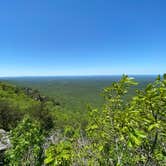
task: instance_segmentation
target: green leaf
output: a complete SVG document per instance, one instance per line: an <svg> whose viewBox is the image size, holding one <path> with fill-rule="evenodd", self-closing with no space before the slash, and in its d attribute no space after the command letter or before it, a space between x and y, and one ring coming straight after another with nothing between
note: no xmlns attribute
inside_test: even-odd
<svg viewBox="0 0 166 166"><path fill-rule="evenodd" d="M154 129L155 128L159 128L159 124L157 123L155 123L153 124L148 127L148 131L150 131Z"/></svg>
<svg viewBox="0 0 166 166"><path fill-rule="evenodd" d="M131 142L132 142L137 145L140 145L141 143L141 139L137 137L131 133L130 132L130 136Z"/></svg>
<svg viewBox="0 0 166 166"><path fill-rule="evenodd" d="M134 131L137 136L141 138L146 138L147 137L145 133L143 131L135 129Z"/></svg>
<svg viewBox="0 0 166 166"><path fill-rule="evenodd" d="M145 90L146 91L147 91L151 90L153 86L151 85L153 84L148 84Z"/></svg>
<svg viewBox="0 0 166 166"><path fill-rule="evenodd" d="M131 148L134 146L132 144L131 141L128 141L128 142L127 146Z"/></svg>
<svg viewBox="0 0 166 166"><path fill-rule="evenodd" d="M50 156L48 157L44 160L45 165L46 164L51 164L49 163L53 162L53 158Z"/></svg>

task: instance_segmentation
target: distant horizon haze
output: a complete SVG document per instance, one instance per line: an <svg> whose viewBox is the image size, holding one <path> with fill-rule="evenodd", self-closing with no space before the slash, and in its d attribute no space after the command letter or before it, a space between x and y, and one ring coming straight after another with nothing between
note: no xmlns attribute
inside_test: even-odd
<svg viewBox="0 0 166 166"><path fill-rule="evenodd" d="M154 76L161 75L161 76L165 73L161 74L130 74L124 73L122 74L95 74L79 75L3 75L5 76L1 75L0 74L0 78L10 78L14 77L12 78L19 77L112 77L116 76L114 77L118 76L119 77L123 75L127 75L131 77L134 76Z"/></svg>

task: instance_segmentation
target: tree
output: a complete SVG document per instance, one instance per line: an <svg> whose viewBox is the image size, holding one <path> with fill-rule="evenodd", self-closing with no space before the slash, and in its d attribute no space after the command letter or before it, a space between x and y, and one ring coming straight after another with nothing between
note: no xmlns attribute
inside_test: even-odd
<svg viewBox="0 0 166 166"><path fill-rule="evenodd" d="M89 125L87 129L87 132L90 143L86 152L88 155L89 161L96 165L162 165L166 164L166 96L166 76L164 75L162 80L159 76L154 83L147 85L146 90L137 90L136 94L131 101L127 102L124 100L129 87L136 84L133 79L132 79L127 76L123 76L119 82L114 83L109 87L104 89L105 105L101 111L96 109L91 110L90 115Z"/></svg>
<svg viewBox="0 0 166 166"><path fill-rule="evenodd" d="M5 100L3 101L4 100L0 100L0 128L2 128L7 131L8 131L13 128L16 127L17 123L22 119L23 115L23 113L22 112L17 110L17 108L14 108L11 104L11 103Z"/></svg>

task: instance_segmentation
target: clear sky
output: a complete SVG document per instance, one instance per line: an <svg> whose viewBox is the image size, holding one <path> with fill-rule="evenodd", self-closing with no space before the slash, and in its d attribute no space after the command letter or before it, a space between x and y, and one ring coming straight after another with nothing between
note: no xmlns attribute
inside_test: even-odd
<svg viewBox="0 0 166 166"><path fill-rule="evenodd" d="M124 74L161 74L166 72L166 0L4 0L0 2L0 76L8 76L63 75L101 75Z"/></svg>

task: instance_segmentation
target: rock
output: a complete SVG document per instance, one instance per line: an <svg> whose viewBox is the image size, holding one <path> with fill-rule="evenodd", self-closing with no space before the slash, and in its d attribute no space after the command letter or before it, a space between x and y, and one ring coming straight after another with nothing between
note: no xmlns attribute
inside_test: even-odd
<svg viewBox="0 0 166 166"><path fill-rule="evenodd" d="M10 141L8 137L8 135L6 131L2 129L0 129L0 151L3 151L11 147L11 145Z"/></svg>
<svg viewBox="0 0 166 166"><path fill-rule="evenodd" d="M58 131L53 131L55 132L50 133L50 136L46 138L45 142L43 146L44 150L46 150L49 146L53 144L57 144L64 139L64 138L61 133L60 130L56 130Z"/></svg>

